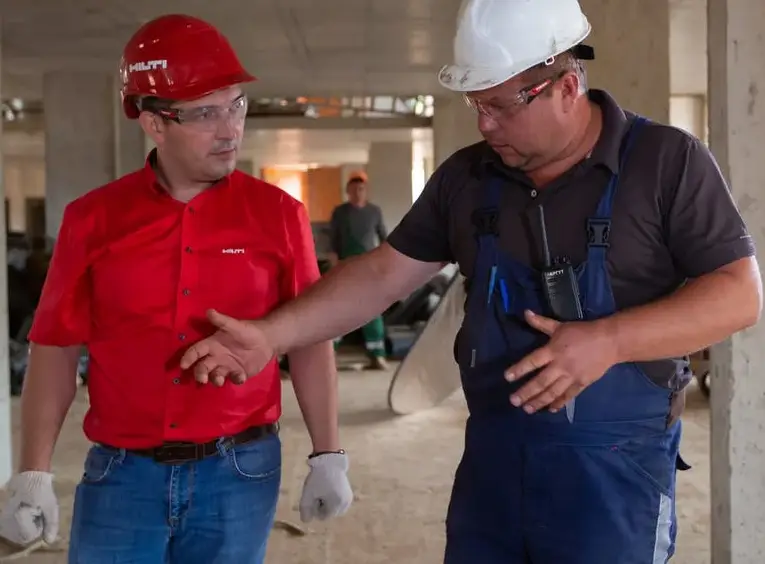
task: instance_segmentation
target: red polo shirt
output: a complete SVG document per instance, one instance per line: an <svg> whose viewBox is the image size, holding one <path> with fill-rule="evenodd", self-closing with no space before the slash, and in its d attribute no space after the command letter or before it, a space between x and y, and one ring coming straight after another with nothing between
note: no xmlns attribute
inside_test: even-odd
<svg viewBox="0 0 765 564"><path fill-rule="evenodd" d="M85 344L90 352L89 395L91 405L83 424L89 440L124 448L146 448L168 441L203 442L242 431L250 426L273 422L281 416L281 384L275 360L241 387L228 382L222 387L196 384L191 371L180 371L179 360L189 345L215 331L204 315L209 307L238 318L260 318L313 283L319 276L311 226L304 206L280 189L237 171L185 204L173 199L160 187L148 160L146 167L87 194L67 205L47 278L30 335L31 342L60 347Z"/></svg>

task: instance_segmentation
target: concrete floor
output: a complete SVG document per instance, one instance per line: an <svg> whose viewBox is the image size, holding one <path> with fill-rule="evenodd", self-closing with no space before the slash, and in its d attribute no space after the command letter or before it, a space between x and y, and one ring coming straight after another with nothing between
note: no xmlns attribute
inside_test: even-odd
<svg viewBox="0 0 765 564"><path fill-rule="evenodd" d="M461 452L466 411L461 395L428 412L401 418L393 417L386 408L386 392L390 375L377 372L341 372L342 443L351 456L351 479L357 499L348 515L331 523L312 525L305 537L292 537L282 530L275 530L271 538L267 563L272 564L374 564L408 562L435 564L441 562L444 540L444 518L454 470ZM695 386L689 392L688 408L684 418L683 456L695 468L679 475L679 512L680 524L678 553L671 564L709 564L709 419L706 401ZM285 414L283 420L284 461L282 493L277 517L299 523L296 507L306 469L305 456L311 448L288 381L285 387ZM82 472L82 462L88 445L82 435L80 426L87 404L87 394L82 388L68 419L55 455L56 484L62 507L62 534L66 535L71 512L72 492ZM66 562L65 553L38 553L15 562L27 564L57 564ZM14 403L14 435L18 435L18 408Z"/></svg>

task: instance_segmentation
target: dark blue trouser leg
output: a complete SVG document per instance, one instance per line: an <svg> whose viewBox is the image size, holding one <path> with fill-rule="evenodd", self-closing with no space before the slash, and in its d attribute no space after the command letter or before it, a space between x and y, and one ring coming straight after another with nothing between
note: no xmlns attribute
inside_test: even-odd
<svg viewBox="0 0 765 564"><path fill-rule="evenodd" d="M528 564L525 553L521 527L522 463L521 446L509 445L499 453L493 447L494 439L481 437L479 432L472 433L469 429L466 439L467 448L457 471L447 518L447 538L444 564Z"/></svg>
<svg viewBox="0 0 765 564"><path fill-rule="evenodd" d="M664 439L642 439L610 446L528 446L525 480L524 529L532 564L665 564L673 554L676 529L674 506L677 447L673 432Z"/></svg>

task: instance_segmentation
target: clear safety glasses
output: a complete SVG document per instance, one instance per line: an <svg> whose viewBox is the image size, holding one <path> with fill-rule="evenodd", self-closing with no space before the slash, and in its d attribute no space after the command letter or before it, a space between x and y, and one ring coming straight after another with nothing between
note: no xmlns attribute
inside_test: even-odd
<svg viewBox="0 0 765 564"><path fill-rule="evenodd" d="M500 121L509 119L513 117L547 90L565 74L564 71L553 76L520 90L516 95L506 100L493 99L485 102L476 99L468 95L463 96L465 103L473 110L496 121Z"/></svg>
<svg viewBox="0 0 765 564"><path fill-rule="evenodd" d="M217 130L222 123L228 123L239 126L247 116L248 102L246 96L242 95L236 99L230 106L202 106L182 109L171 107L154 109L153 112L163 118L179 124L201 130Z"/></svg>

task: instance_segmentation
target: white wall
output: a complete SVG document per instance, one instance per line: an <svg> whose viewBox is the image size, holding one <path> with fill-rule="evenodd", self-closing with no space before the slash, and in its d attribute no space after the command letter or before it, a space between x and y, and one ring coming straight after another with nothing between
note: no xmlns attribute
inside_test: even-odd
<svg viewBox="0 0 765 564"><path fill-rule="evenodd" d="M25 199L30 198L43 198L45 194L45 166L43 158L32 156L3 156L3 179L5 190L5 196L9 202L9 230L14 231L23 231L26 226L26 216Z"/></svg>
<svg viewBox="0 0 765 564"><path fill-rule="evenodd" d="M670 11L670 75L671 93L676 94L707 94L707 21L706 2L702 0L689 2L685 2L675 6Z"/></svg>

